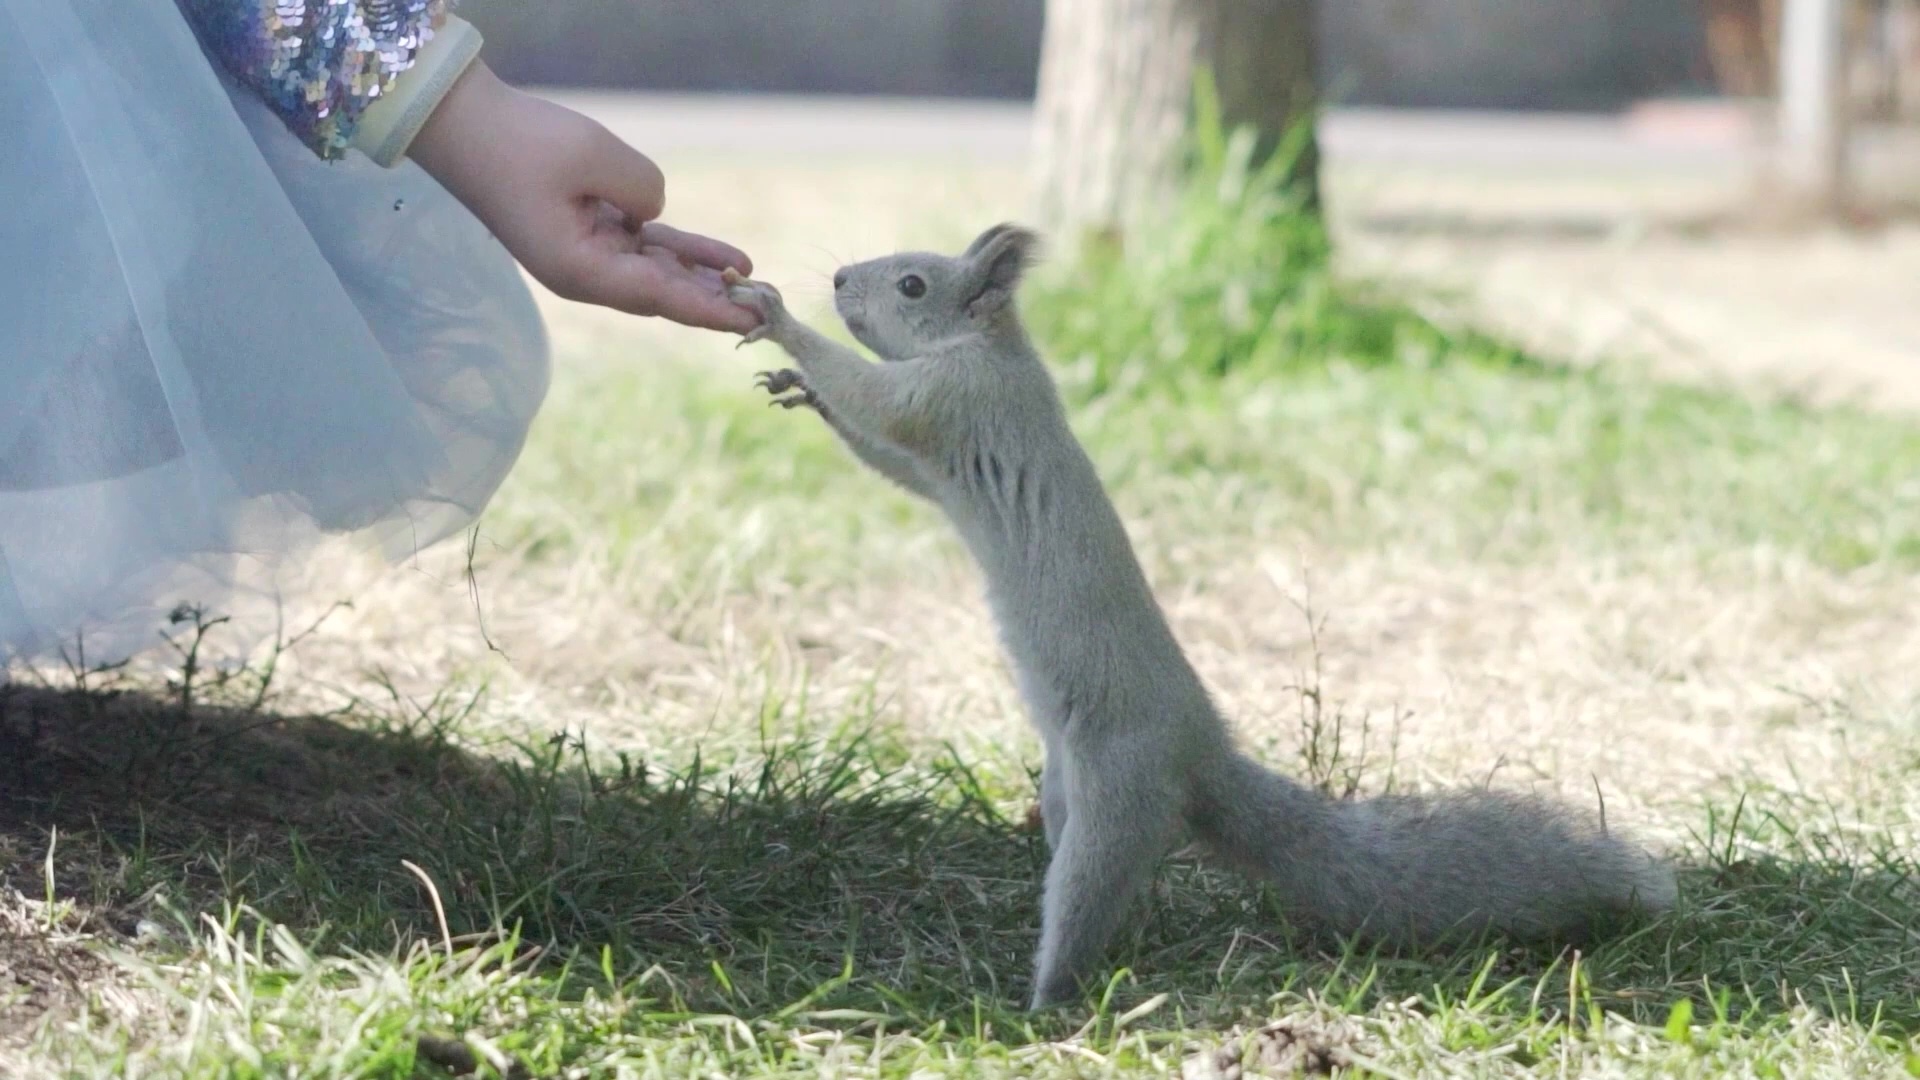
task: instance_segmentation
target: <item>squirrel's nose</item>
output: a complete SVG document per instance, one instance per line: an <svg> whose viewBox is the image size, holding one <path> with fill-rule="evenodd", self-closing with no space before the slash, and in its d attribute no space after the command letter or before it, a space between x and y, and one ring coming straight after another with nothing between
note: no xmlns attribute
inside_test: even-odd
<svg viewBox="0 0 1920 1080"><path fill-rule="evenodd" d="M848 272L844 267L835 272L832 280L836 290L844 287L848 277Z"/></svg>

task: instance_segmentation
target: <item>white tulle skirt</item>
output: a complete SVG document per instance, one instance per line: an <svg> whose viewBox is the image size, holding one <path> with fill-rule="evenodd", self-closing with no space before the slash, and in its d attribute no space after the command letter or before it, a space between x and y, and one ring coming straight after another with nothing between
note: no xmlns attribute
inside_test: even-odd
<svg viewBox="0 0 1920 1080"><path fill-rule="evenodd" d="M263 105L215 71L172 0L0 0L0 682L7 663L86 653L89 662L121 659L160 644L170 613L182 604L242 615L276 606L303 558L329 538L350 537L397 560L465 528L482 510L515 460L548 386L547 338L532 298L509 255L470 214L413 164L386 171L359 157L328 165L299 144Z"/></svg>

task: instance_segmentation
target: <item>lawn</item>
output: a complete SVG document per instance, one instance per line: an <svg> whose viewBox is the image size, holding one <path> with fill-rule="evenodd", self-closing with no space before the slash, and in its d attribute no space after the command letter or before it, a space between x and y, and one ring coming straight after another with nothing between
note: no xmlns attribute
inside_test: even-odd
<svg viewBox="0 0 1920 1080"><path fill-rule="evenodd" d="M557 379L526 455L468 547L456 542L363 587L276 663L184 689L153 674L23 677L0 698L0 1075L689 1077L1506 1076L1920 1076L1920 893L1913 880L1920 792L1920 427L1906 419L1664 385L1623 367L1573 372L1377 300L1204 247L1216 220L1184 238L1216 256L1172 308L1127 323L1164 277L1058 270L1031 297L1074 412L1180 634L1247 742L1270 762L1333 787L1525 786L1591 801L1682 865L1682 909L1583 951L1484 946L1401 956L1293 932L1258 888L1176 857L1112 954L1113 979L1083 1005L1033 1017L1021 1011L1045 844L1026 824L1039 758L996 650L972 569L938 517L859 470L810 416L766 409L750 378L776 355L554 307ZM783 227L794 238L875 204L905 207L846 243L960 244L1001 205L962 187L915 207L913 173L791 168L782 198L832 205ZM762 261L763 273L822 315L828 257L796 239ZM1194 339L1223 296L1248 280L1252 307L1288 315L1217 342ZM696 195L694 214L745 230L767 207ZM752 178L690 164L691 190L741 191ZM364 579L343 561L326 600Z"/></svg>

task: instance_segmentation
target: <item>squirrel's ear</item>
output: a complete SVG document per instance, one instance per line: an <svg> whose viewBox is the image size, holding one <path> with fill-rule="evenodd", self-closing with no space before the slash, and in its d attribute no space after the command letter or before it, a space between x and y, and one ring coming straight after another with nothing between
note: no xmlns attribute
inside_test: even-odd
<svg viewBox="0 0 1920 1080"><path fill-rule="evenodd" d="M963 254L961 258L971 259L981 251L992 240L1014 226L1008 223L999 223L988 228L972 241Z"/></svg>
<svg viewBox="0 0 1920 1080"><path fill-rule="evenodd" d="M970 317L978 317L1003 307L1010 302L1027 270L1037 261L1039 238L1033 231L1016 225L1001 223L983 233L968 250L969 274L967 310Z"/></svg>

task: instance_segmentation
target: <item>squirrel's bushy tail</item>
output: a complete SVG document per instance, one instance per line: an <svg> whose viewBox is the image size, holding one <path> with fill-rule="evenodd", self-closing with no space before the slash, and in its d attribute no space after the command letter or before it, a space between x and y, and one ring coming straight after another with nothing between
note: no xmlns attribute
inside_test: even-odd
<svg viewBox="0 0 1920 1080"><path fill-rule="evenodd" d="M1275 886L1298 915L1334 931L1411 944L1491 930L1526 939L1554 938L1578 941L1624 913L1666 911L1677 899L1672 870L1645 852L1559 804L1528 796L1489 791L1337 801L1304 787L1235 752L1225 766L1206 771L1191 820L1200 838L1220 859Z"/></svg>

